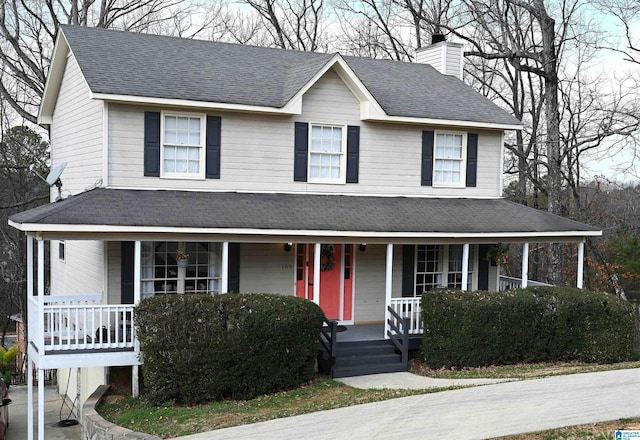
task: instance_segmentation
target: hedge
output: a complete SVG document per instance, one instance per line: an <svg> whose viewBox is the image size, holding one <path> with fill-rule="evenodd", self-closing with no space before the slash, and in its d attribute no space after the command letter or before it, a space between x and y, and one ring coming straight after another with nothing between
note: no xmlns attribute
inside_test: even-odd
<svg viewBox="0 0 640 440"><path fill-rule="evenodd" d="M170 403L193 404L226 398L245 399L294 387L312 379L323 313L316 304L300 298L281 295L255 294L201 295L161 295L143 301L135 308L135 320L143 358L143 395L151 402L158 405Z"/></svg>
<svg viewBox="0 0 640 440"><path fill-rule="evenodd" d="M582 361L586 362L609 363L633 359L636 341L635 314L631 304L613 295L563 287L533 287L500 292L468 292L448 290L425 293L422 298L422 309L424 328L422 351L423 360L433 368L468 367L511 364L525 362Z"/></svg>

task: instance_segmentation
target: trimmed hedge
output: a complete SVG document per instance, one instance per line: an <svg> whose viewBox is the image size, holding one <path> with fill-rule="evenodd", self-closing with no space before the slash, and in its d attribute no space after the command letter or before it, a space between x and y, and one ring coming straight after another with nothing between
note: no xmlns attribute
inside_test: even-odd
<svg viewBox="0 0 640 440"><path fill-rule="evenodd" d="M634 357L634 346L636 342L635 314L631 304L613 295L563 287L532 287L501 292L488 292L482 291L468 292L448 290L425 293L422 297L422 310L424 326L424 336L422 344L422 356L424 361L433 368L468 367L511 364L523 362L574 361L609 363L629 360Z"/></svg>
<svg viewBox="0 0 640 440"><path fill-rule="evenodd" d="M144 396L155 404L177 403L192 404L226 398L247 399L260 395L298 386L312 378L323 314L316 304L300 298L281 295L255 294L201 295L163 295L144 300L135 308L135 321L143 355Z"/></svg>

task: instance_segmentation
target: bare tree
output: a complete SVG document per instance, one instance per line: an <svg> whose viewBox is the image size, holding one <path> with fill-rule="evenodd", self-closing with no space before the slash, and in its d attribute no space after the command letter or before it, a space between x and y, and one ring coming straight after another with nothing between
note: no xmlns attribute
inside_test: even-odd
<svg viewBox="0 0 640 440"><path fill-rule="evenodd" d="M262 30L269 38L260 44L282 48L308 51L327 50L328 44L328 38L324 24L325 14L324 0L242 0L242 2L250 6L259 16L263 26ZM229 29L234 35L238 35L237 29L240 29L242 34L246 34L246 29L254 29L249 33L251 37L260 33L260 29L254 26L242 26ZM235 38L243 41L245 38Z"/></svg>
<svg viewBox="0 0 640 440"><path fill-rule="evenodd" d="M187 15L195 12L195 6L182 0L1 0L0 5L0 67L2 74L0 78L0 98L8 103L15 113L30 123L35 124L37 111L44 88L55 38L60 24L70 24L122 29L132 31L162 32L166 23L174 23Z"/></svg>

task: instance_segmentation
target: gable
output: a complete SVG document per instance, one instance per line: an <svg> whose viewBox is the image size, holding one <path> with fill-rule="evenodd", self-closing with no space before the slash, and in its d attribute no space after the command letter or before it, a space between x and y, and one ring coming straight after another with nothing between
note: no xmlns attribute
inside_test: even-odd
<svg viewBox="0 0 640 440"><path fill-rule="evenodd" d="M333 68L330 69L309 88L304 94L302 98L302 114L304 118L313 121L326 122L359 123L360 119L360 101Z"/></svg>

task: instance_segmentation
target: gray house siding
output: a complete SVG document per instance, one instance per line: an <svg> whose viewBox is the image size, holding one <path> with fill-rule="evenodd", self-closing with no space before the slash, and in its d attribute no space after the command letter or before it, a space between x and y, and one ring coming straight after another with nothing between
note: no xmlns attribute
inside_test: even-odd
<svg viewBox="0 0 640 440"><path fill-rule="evenodd" d="M384 123L366 123L359 120L359 103L338 75L330 69L303 97L303 115L295 117L220 112L215 114L222 117L221 177L215 180L187 180L147 177L143 176L144 112L146 107L109 104L109 185L114 187L241 191L308 192L329 192L349 194L366 194L432 196L499 197L499 168L501 149L501 131L473 130L479 134L477 186L473 188L444 188L424 187L420 185L421 131L436 129L432 126L419 126ZM336 185L293 182L294 140L294 121L360 126L359 183Z"/></svg>

